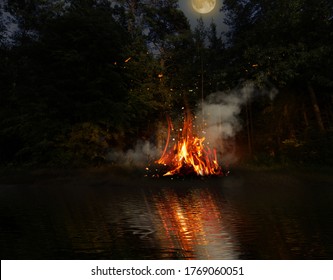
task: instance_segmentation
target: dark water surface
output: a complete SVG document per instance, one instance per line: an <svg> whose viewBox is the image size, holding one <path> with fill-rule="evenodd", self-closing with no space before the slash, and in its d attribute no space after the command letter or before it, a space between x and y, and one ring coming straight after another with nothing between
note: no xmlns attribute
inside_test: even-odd
<svg viewBox="0 0 333 280"><path fill-rule="evenodd" d="M275 171L263 172L238 171L225 178L189 179L185 180L155 179L132 176L128 178L104 174L76 174L72 176L34 177L26 182L0 184L0 259L333 259L333 175L320 175Z"/></svg>

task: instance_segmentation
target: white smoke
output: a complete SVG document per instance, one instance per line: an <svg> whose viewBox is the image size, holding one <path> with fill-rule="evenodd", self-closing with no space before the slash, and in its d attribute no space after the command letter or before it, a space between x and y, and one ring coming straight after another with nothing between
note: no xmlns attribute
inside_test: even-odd
<svg viewBox="0 0 333 280"><path fill-rule="evenodd" d="M211 149L213 148L217 150L219 160L224 164L231 164L237 161L237 157L235 141L235 136L242 128L242 124L240 114L245 105L251 102L251 99L257 96L267 95L270 99L274 98L277 93L277 89L262 89L258 90L253 83L248 82L243 84L240 88L222 92L216 92L209 95L202 103L195 115L195 123L196 131L199 137L205 136L205 142ZM152 163L160 157L164 146L159 144L154 144L148 141L138 141L134 148L126 151L111 151L108 156L108 161L123 165L139 167L147 166L148 163ZM157 134L161 136L166 133L166 128L164 125ZM163 145L165 140L163 136Z"/></svg>
<svg viewBox="0 0 333 280"><path fill-rule="evenodd" d="M161 152L156 146L148 141L138 141L133 149L130 149L126 151L110 151L107 158L109 162L111 162L126 166L143 167L147 166L147 163L151 162L156 160L158 156Z"/></svg>
<svg viewBox="0 0 333 280"><path fill-rule="evenodd" d="M239 88L224 92L216 92L209 95L202 103L197 113L197 127L202 127L203 136L205 136L206 142L211 148L215 148L223 161L227 161L229 163L233 163L237 160L235 142L236 133L242 129L242 125L240 115L242 108L256 96L262 95L266 94L271 100L277 93L277 89L271 89L270 90L264 89L258 90L252 82L246 82Z"/></svg>

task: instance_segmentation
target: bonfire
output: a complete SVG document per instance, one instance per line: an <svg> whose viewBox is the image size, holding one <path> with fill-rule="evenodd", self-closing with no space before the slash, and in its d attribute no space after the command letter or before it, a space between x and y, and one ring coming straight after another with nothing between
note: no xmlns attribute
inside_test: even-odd
<svg viewBox="0 0 333 280"><path fill-rule="evenodd" d="M224 175L222 169L219 165L217 158L217 154L215 149L210 149L205 141L205 137L198 137L194 130L193 121L193 117L188 111L184 117L183 128L179 130L178 138L174 145L170 145L171 132L173 129L173 125L169 117L168 120L168 132L165 147L161 157L155 162L158 164L163 166L162 170L167 171L161 175L165 176L172 176L176 175L183 176L190 176L194 175L199 176L220 176Z"/></svg>

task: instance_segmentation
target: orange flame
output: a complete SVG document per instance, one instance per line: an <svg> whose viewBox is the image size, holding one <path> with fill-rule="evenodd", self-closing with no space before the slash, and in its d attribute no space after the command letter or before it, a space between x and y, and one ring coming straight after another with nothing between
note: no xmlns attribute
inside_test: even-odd
<svg viewBox="0 0 333 280"><path fill-rule="evenodd" d="M181 130L180 138L171 149L168 149L171 131L173 128L171 120L168 117L168 134L165 147L161 157L156 163L170 167L169 171L162 176L165 176L179 174L184 175L194 173L199 176L216 175L223 175L221 168L218 163L217 159L216 150L212 150L204 145L205 137L200 138L194 135L192 117L190 113L187 113L184 120L183 127Z"/></svg>

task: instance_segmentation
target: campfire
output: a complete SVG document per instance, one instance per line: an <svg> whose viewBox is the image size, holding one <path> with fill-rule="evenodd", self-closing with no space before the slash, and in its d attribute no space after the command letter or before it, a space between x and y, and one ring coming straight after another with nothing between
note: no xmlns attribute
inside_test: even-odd
<svg viewBox="0 0 333 280"><path fill-rule="evenodd" d="M224 173L218 163L216 150L209 148L205 141L205 137L198 137L193 124L193 117L188 111L184 117L183 128L179 129L179 130L177 139L173 145L170 145L171 132L174 131L172 122L170 118L168 118L168 132L165 147L161 157L155 162L162 167L163 173L160 175L167 176L223 176Z"/></svg>

